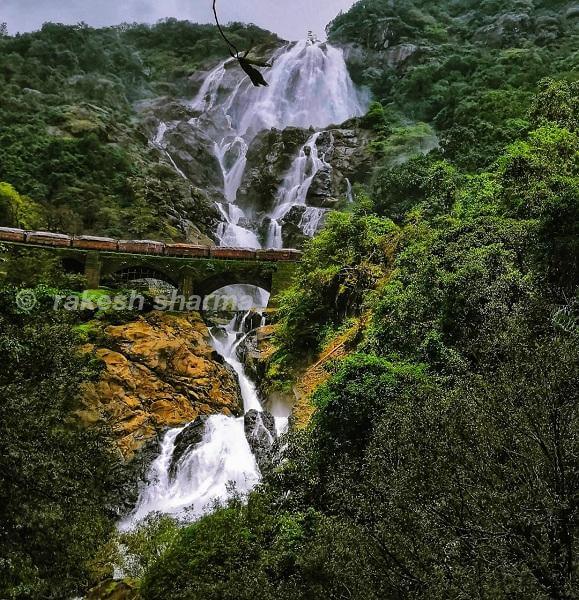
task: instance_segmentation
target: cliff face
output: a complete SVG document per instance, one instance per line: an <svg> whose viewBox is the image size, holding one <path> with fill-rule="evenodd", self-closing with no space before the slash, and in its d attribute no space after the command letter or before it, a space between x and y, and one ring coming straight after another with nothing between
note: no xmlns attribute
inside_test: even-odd
<svg viewBox="0 0 579 600"><path fill-rule="evenodd" d="M105 368L98 382L87 385L84 394L84 409L78 414L87 425L104 420L111 428L124 461L130 461L142 450L158 442L159 434L168 427L175 427L194 420L197 416L217 413L242 415L242 401L236 376L212 348L208 329L198 314L174 315L163 313L151 313L125 325L107 327L104 332L106 343L87 347L87 351L95 351L97 357L103 361Z"/></svg>

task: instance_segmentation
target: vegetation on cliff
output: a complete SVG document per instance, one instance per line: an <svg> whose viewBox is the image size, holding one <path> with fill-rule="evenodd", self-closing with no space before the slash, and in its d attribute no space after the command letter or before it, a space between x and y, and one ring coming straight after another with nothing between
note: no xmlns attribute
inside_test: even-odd
<svg viewBox="0 0 579 600"><path fill-rule="evenodd" d="M426 121L434 126L439 135L441 153L462 169L477 170L487 168L505 145L523 136L529 129L528 111L538 82L546 77L576 80L579 42L579 12L575 3L562 0L491 0L480 3L470 0L432 3L425 0L363 0L356 3L350 11L337 17L328 27L329 41L345 46L353 77L357 82L369 85L376 101L386 107L389 115L413 121ZM391 120L385 126L386 137L392 128Z"/></svg>
<svg viewBox="0 0 579 600"><path fill-rule="evenodd" d="M108 432L100 427L84 428L73 418L73 412L79 405L80 385L97 375L96 364L78 351L79 340L69 320L48 310L50 300L47 288L36 288L37 298L44 298L36 309L22 310L15 302L16 288L7 286L0 289L0 399L0 596L15 599L71 597L91 584L94 567L91 563L99 547L106 542L114 527L112 515L107 509L114 486L113 475L114 458Z"/></svg>

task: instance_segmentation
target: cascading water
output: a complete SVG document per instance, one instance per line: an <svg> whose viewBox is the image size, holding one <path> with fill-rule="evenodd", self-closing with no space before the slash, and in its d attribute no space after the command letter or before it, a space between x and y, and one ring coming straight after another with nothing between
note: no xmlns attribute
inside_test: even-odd
<svg viewBox="0 0 579 600"><path fill-rule="evenodd" d="M153 145L157 147L166 157L169 161L174 169L183 179L187 179L187 178L183 171L178 167L170 153L167 151L166 146L164 139L169 127L165 122L161 122L158 127L155 137L153 140Z"/></svg>
<svg viewBox="0 0 579 600"><path fill-rule="evenodd" d="M201 442L187 450L175 465L173 459L177 437L187 426L173 429L166 433L162 442L160 454L152 464L134 511L118 525L123 532L132 529L151 513L171 514L180 519L190 521L200 517L211 509L215 502L224 502L232 493L232 484L236 493L245 495L259 482L261 475L245 434L244 417L237 418L223 415L212 415L207 418ZM239 313L223 328L213 328L212 335L214 347L234 370L238 377L245 413L251 410L263 411L254 383L247 377L243 365L237 356L237 350L244 337L248 314ZM275 425L282 432L287 426L287 418L277 417ZM267 304L267 294L261 289L258 300L263 304Z"/></svg>
<svg viewBox="0 0 579 600"><path fill-rule="evenodd" d="M270 220L267 241L269 247L276 248L282 248L282 227L280 222L294 206L305 206L308 192L317 173L323 168L332 168L325 160L324 156L320 157L317 144L321 131L312 135L300 151L299 155L286 175L279 190L273 210L268 216ZM305 235L313 236L317 230L318 226L326 211L319 208L307 207L299 224Z"/></svg>
<svg viewBox="0 0 579 600"><path fill-rule="evenodd" d="M317 173L322 169L331 167L320 154L317 143L322 129L365 113L365 102L350 80L341 50L311 40L288 45L276 52L271 69L266 72L270 87L257 89L240 72L233 88L224 85L235 61L223 61L207 76L198 95L189 106L201 115L190 120L191 125L200 127L214 143L214 153L222 170L224 203L217 203L223 218L218 234L221 245L259 248L261 244L250 222L253 215L247 215L236 203L237 195L246 167L249 146L260 131L273 128L284 129L291 126L317 129L303 147L285 176L268 219L271 224L267 244L281 248L283 241L280 221L294 205L305 207L300 224L306 236L315 234L325 210L306 205L308 192ZM185 520L196 519L212 508L213 504L229 498L232 482L237 493L244 494L250 491L260 479L260 471L247 439L243 419L214 414L206 419L201 442L187 449L176 463L173 458L178 436L186 427L172 429L164 436L160 454L152 465L134 511L118 526L122 530L132 529L148 515L155 512L170 514ZM238 315L224 328L212 332L214 347L237 373L246 413L251 410L263 411L255 387L247 376L237 354L245 326L244 319ZM185 177L167 150L165 136L174 124L161 123L153 142L167 157L181 176ZM278 432L286 431L288 419L280 413L274 418ZM262 417L258 412L254 426L261 431L265 427Z"/></svg>
<svg viewBox="0 0 579 600"><path fill-rule="evenodd" d="M348 203L350 204L354 203L354 194L352 185L349 179L347 177L346 179L346 187L347 185L346 191L346 195Z"/></svg>
<svg viewBox="0 0 579 600"><path fill-rule="evenodd" d="M249 146L259 132L273 128L284 129L290 126L321 129L333 124L339 124L355 116L360 116L365 112L366 101L355 87L348 73L342 52L326 43L320 43L309 40L287 45L274 53L272 68L267 71L268 87L256 89L246 77L241 78L229 93L223 92L229 69L236 61L223 61L207 76L198 94L190 106L204 115L214 116L213 121L226 123L226 127L215 133L215 155L218 159L223 175L225 201L231 205L235 204L246 166ZM280 220L294 204L305 205L307 192L317 171L321 166L316 145L317 136L313 136L302 149L288 173L279 193L275 208L265 219L270 222L266 243L268 247L282 247ZM261 247L258 237L249 225L251 215L224 207L219 209L225 220L217 233L221 246ZM302 225L305 235L314 235L325 211L314 208L303 215ZM311 161L305 154L307 147L311 152ZM192 124L200 121L196 118L191 120Z"/></svg>

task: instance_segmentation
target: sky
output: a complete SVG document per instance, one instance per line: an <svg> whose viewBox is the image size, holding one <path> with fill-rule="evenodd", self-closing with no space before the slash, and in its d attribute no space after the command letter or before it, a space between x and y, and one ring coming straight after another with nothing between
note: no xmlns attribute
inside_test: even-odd
<svg viewBox="0 0 579 600"><path fill-rule="evenodd" d="M46 21L74 24L83 21L93 26L115 25L124 22L144 22L153 23L162 18L175 17L201 23L213 22L212 0L0 0L0 22L7 22L10 34L38 29ZM355 0L218 0L219 19L224 23L231 21L251 22L275 32L283 38L293 40L305 38L308 30L314 31L321 38L325 37L325 26L342 10L347 10Z"/></svg>

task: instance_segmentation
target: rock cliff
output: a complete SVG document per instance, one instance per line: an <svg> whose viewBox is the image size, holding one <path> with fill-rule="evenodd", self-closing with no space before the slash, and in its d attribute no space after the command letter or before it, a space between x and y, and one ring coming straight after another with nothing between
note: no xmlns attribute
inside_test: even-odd
<svg viewBox="0 0 579 600"><path fill-rule="evenodd" d="M242 402L236 376L213 349L207 327L198 314L174 315L153 312L127 324L107 327L104 331L105 344L87 346L87 351L93 351L104 364L104 369L99 380L86 386L84 394L84 407L80 414L81 418L88 423L104 420L111 428L123 459L130 462L140 450L158 439L159 434L167 428L193 421L197 416L218 413L238 415L242 414Z"/></svg>

